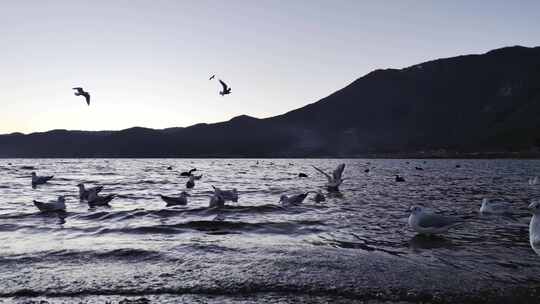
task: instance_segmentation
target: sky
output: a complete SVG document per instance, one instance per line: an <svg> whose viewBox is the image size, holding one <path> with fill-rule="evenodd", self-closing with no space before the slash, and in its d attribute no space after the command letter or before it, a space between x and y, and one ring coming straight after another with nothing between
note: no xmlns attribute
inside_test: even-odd
<svg viewBox="0 0 540 304"><path fill-rule="evenodd" d="M540 46L540 1L471 1L467 0L441 1L397 0L393 1L295 0L290 1L266 0L191 1L171 0L48 0L0 1L0 134L15 132L39 132L54 129L85 130L117 130L137 126L153 128L181 127L203 122L209 123L228 120L242 114L263 118L281 114L317 101L377 68L402 68L432 59L475 53L484 53L492 49L513 45ZM87 106L83 98L74 96L71 87L82 86L92 95L91 107ZM213 73L232 87L232 94L223 97L218 94L221 87L216 80L207 80Z"/></svg>

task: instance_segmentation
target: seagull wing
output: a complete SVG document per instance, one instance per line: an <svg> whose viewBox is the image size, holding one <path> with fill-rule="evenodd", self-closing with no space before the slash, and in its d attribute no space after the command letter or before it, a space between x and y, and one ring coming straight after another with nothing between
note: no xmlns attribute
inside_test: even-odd
<svg viewBox="0 0 540 304"><path fill-rule="evenodd" d="M223 90L226 91L228 87L226 83L225 83L220 79L219 81L222 86L223 86Z"/></svg>
<svg viewBox="0 0 540 304"><path fill-rule="evenodd" d="M322 170L314 166L312 167L317 170L319 172L326 176L328 180L331 180L332 177L328 174L326 173Z"/></svg>
<svg viewBox="0 0 540 304"><path fill-rule="evenodd" d="M333 172L333 176L334 180L340 180L345 167L345 164L340 164Z"/></svg>
<svg viewBox="0 0 540 304"><path fill-rule="evenodd" d="M436 214L425 213L420 216L418 223L419 226L426 228L440 228L457 224L461 222L461 220L453 217L448 217Z"/></svg>
<svg viewBox="0 0 540 304"><path fill-rule="evenodd" d="M84 92L86 93L82 94L85 98L86 101L89 107L90 104L90 94L88 92Z"/></svg>

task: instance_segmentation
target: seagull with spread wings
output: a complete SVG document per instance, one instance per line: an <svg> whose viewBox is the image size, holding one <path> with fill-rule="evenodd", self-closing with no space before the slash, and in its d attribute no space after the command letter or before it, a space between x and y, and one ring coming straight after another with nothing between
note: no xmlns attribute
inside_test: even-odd
<svg viewBox="0 0 540 304"><path fill-rule="evenodd" d="M224 82L220 79L219 80L219 81L223 88L222 91L219 92L219 94L223 96L231 93L231 88Z"/></svg>
<svg viewBox="0 0 540 304"><path fill-rule="evenodd" d="M345 179L342 176L345 166L345 164L341 163L343 164L338 165L336 169L333 171L332 175L330 175L326 173L322 170L314 166L313 167L319 172L327 177L328 181L325 185L329 191L339 191L339 187Z"/></svg>
<svg viewBox="0 0 540 304"><path fill-rule="evenodd" d="M77 91L73 94L76 96L84 96L86 101L89 107L90 103L90 94L87 92L83 90L84 89L80 87L76 87L72 89Z"/></svg>

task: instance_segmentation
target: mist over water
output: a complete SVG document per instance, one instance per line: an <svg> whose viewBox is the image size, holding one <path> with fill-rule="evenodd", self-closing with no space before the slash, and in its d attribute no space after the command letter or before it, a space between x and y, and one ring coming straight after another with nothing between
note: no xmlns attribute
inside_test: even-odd
<svg viewBox="0 0 540 304"><path fill-rule="evenodd" d="M354 299L397 300L418 300L425 291L436 294L467 295L476 291L526 286L539 283L540 258L531 250L528 239L528 205L532 199L540 198L540 185L528 186L527 179L540 173L540 160L345 160L249 159L0 159L0 298L42 296L52 301L76 297L99 299L100 295L150 296L161 302L175 302L174 297L192 297L216 303L250 301L237 298L239 294L257 294L258 303L286 301L298 296L308 302L346 301ZM440 237L428 238L416 236L406 224L410 205L422 205L446 214L465 217L468 223ZM158 195L176 195L185 189L186 178L179 177L179 173L196 167L203 177L190 192L188 206L167 207ZM87 203L79 201L77 184L82 182L89 186L104 185L103 194L115 193L119 196L106 207L89 208ZM344 183L339 194L330 194L322 187L327 179L313 169L312 164L329 172L341 162L345 162ZM238 188L240 201L220 210L207 208L213 185L223 189ZM515 211L512 216L480 216L478 212L483 197L508 200ZM295 194L309 190L322 190L327 197L326 202L316 203L308 197L301 206L284 207L279 204L281 194ZM62 216L38 213L31 200L54 200L59 194L67 197L67 213ZM29 175L33 170L42 175L56 175L49 183L32 189ZM405 177L405 183L394 183L395 173ZM297 178L299 172L308 173L308 178ZM216 215L224 219L216 222ZM34 166L34 170L22 166Z"/></svg>

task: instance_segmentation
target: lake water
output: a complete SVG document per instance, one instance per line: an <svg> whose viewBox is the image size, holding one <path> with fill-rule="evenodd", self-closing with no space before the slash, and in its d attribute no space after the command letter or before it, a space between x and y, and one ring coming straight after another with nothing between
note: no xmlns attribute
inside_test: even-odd
<svg viewBox="0 0 540 304"><path fill-rule="evenodd" d="M528 178L540 174L540 160L399 160L199 159L2 159L0 163L0 301L26 302L31 301L99 303L106 301L133 301L159 303L199 302L204 303L348 303L358 301L417 301L450 302L491 300L504 302L509 297L526 301L540 298L540 257L529 247L527 207L531 200L540 198L540 186L527 185ZM439 237L419 237L407 226L408 208L417 203L441 213L465 217L466 224ZM194 166L203 177L190 192L189 204L184 207L166 207L157 194L174 195L184 190L186 179L178 174ZM91 208L79 200L76 184L105 186L102 194L114 193L119 196L106 207ZM323 188L326 179L310 166L315 165L328 171L345 162L345 181L339 194L329 194ZM477 212L484 196L510 201L515 211L512 216L481 216ZM220 210L207 208L213 185L225 189L238 188L240 201ZM316 203L308 198L301 206L283 207L278 203L280 195L322 189L327 196L326 202ZM67 213L62 216L38 213L31 200L49 201L59 195L67 196ZM30 184L30 171L55 176L48 184L33 189ZM405 176L406 183L395 183L394 174ZM308 173L308 178L297 178L299 172Z"/></svg>

